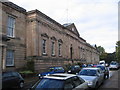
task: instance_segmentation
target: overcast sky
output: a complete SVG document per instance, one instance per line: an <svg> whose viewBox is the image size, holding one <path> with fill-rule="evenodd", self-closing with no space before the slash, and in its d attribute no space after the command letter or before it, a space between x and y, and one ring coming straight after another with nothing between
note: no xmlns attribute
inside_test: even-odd
<svg viewBox="0 0 120 90"><path fill-rule="evenodd" d="M81 37L85 39L86 41L92 45L97 44L95 45L104 47L106 52L111 53L115 51L116 41L118 41L118 1L120 0L9 0L16 4L24 8L28 11L32 10L37 9L42 12L56 21L61 24L69 23L73 23L76 25L77 29L79 32Z"/></svg>

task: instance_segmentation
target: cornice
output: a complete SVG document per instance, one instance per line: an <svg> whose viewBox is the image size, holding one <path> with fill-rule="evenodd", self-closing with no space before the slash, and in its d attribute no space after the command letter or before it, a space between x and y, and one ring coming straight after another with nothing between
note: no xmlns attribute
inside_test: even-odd
<svg viewBox="0 0 120 90"><path fill-rule="evenodd" d="M18 6L18 5L15 4L11 2L3 2L1 3L9 7L18 11L22 13L27 14L26 9L23 8Z"/></svg>

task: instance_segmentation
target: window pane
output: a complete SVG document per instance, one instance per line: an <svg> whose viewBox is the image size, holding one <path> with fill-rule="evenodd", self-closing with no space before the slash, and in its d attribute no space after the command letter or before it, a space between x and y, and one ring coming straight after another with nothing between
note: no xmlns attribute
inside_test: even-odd
<svg viewBox="0 0 120 90"><path fill-rule="evenodd" d="M7 33L8 36L12 36L13 38L14 34L14 30L15 20L14 18L9 16L8 18L8 22Z"/></svg>
<svg viewBox="0 0 120 90"><path fill-rule="evenodd" d="M52 51L52 55L56 54L55 53L54 46L54 42L52 42L52 47L51 45Z"/></svg>
<svg viewBox="0 0 120 90"><path fill-rule="evenodd" d="M10 50L7 51L6 60L6 66L13 66L14 64L14 51Z"/></svg>
<svg viewBox="0 0 120 90"><path fill-rule="evenodd" d="M61 43L59 43L58 48L58 53L60 57L61 54Z"/></svg>
<svg viewBox="0 0 120 90"><path fill-rule="evenodd" d="M42 40L42 53L46 53L46 40Z"/></svg>

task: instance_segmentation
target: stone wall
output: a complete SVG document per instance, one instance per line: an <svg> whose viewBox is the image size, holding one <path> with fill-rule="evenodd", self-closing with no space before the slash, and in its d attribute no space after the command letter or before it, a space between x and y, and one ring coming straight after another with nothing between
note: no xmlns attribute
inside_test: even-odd
<svg viewBox="0 0 120 90"><path fill-rule="evenodd" d="M3 11L2 16L3 16L2 21L2 34L5 35L6 35L8 15L13 16L15 19L15 37L11 38L8 39L10 40L4 41L2 42L4 46L3 45L2 64L3 70L13 70L24 67L27 59L32 59L32 57L39 57L43 59L35 59L35 70L38 71L42 70L49 66L63 66L66 64L71 63L72 65L73 61L76 63L80 62L81 63L94 63L99 62L99 54L97 50L93 47L92 46L87 44L86 40L85 40L81 37L80 36L74 24L73 24L69 27L64 27L66 26L60 24L46 15L41 12L37 10L33 10L28 12L26 12L26 10L12 3L3 3L2 10ZM14 66L10 67L6 67L6 51L9 49L14 50ZM45 39L46 41L46 55L43 55L42 50L42 40ZM51 55L51 42L54 42L55 44L55 55ZM58 43L61 43L61 55L58 55ZM75 28L75 32L70 30L72 30L72 26L73 27Z"/></svg>
<svg viewBox="0 0 120 90"><path fill-rule="evenodd" d="M75 63L79 62L82 63L94 63L99 62L99 54L97 50L92 46L90 45L83 39L77 34L76 34L58 23L49 17L45 15L39 11L38 10L35 10L28 12L27 19L27 57L36 56L44 58L48 58L48 60L44 59L40 60L39 59L35 61L35 70L38 71L44 69L49 66L64 66L65 62L67 63L65 64L71 63L72 59L74 62ZM46 55L43 55L42 52L42 41L43 39L46 40ZM53 57L51 54L51 42L54 41L55 45L55 54ZM58 55L58 45L60 39L62 42L61 56ZM72 46L72 53L71 50L70 49ZM54 40L51 39L54 37ZM75 27L73 24L72 27L73 25L75 29ZM72 54L72 56L71 57L71 52ZM71 61L67 61L70 60L71 58ZM80 61L75 61L78 60Z"/></svg>
<svg viewBox="0 0 120 90"><path fill-rule="evenodd" d="M44 72L47 68L57 66L61 66L65 67L65 65L72 64L72 61L71 60L61 59L45 59L41 60L33 60L35 61L34 65L35 63L35 67L34 67L36 72L41 73L39 72ZM74 61L74 63L77 63L81 61L79 61Z"/></svg>
<svg viewBox="0 0 120 90"><path fill-rule="evenodd" d="M22 8L22 10L18 9L21 8L12 3L11 4L7 2L5 3L3 3L2 6L2 35L6 35L4 36L8 37L7 34L7 28L8 16L11 16L15 18L15 22L14 37L9 37L9 40L8 41L3 40L3 42L2 42L4 45L2 49L3 49L2 58L2 67L3 71L6 70L4 71L9 70L15 70L19 68L22 68L26 63L25 56L26 58L26 18L25 9L24 12ZM8 50L14 50L14 65L12 66L6 66L6 51Z"/></svg>

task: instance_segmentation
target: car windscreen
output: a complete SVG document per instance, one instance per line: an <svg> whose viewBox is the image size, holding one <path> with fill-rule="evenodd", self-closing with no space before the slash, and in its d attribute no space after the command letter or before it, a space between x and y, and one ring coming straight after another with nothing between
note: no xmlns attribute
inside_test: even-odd
<svg viewBox="0 0 120 90"><path fill-rule="evenodd" d="M96 76L96 70L86 69L84 69L80 71L79 75L92 76Z"/></svg>
<svg viewBox="0 0 120 90"><path fill-rule="evenodd" d="M79 69L80 67L76 65L77 66L72 66L68 69Z"/></svg>
<svg viewBox="0 0 120 90"><path fill-rule="evenodd" d="M116 65L118 63L110 63L110 65Z"/></svg>
<svg viewBox="0 0 120 90"><path fill-rule="evenodd" d="M62 89L64 81L63 80L59 80L53 79L43 78L45 79L42 79L38 85L37 85L35 90L39 90L37 89L41 90L46 89L44 90L55 89Z"/></svg>
<svg viewBox="0 0 120 90"><path fill-rule="evenodd" d="M54 70L56 68L48 68L46 71L50 72Z"/></svg>
<svg viewBox="0 0 120 90"><path fill-rule="evenodd" d="M98 63L101 64L106 64L104 62L100 62L102 63Z"/></svg>
<svg viewBox="0 0 120 90"><path fill-rule="evenodd" d="M52 67L50 68L46 71L51 72L55 70L59 71L63 70L63 71L65 70L61 67Z"/></svg>

